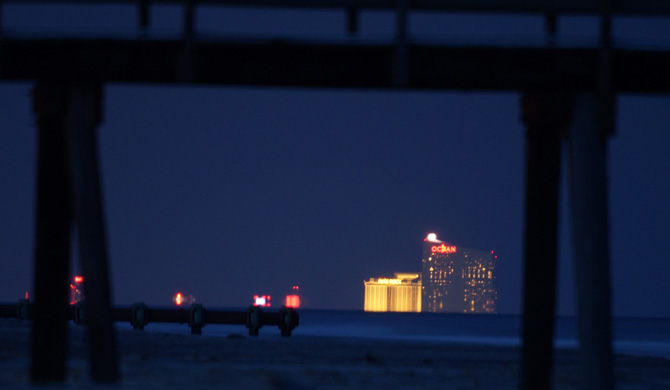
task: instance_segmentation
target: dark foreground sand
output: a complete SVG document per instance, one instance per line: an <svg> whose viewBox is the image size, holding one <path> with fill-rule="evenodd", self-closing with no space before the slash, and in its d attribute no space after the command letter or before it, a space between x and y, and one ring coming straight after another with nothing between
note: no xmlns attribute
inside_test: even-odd
<svg viewBox="0 0 670 390"><path fill-rule="evenodd" d="M286 338L263 336L263 328L260 338L230 338L190 335L185 325L184 334L168 334L127 330L117 332L123 380L119 386L100 386L104 388L139 389L150 388L183 389L372 389L516 389L518 380L518 348L475 346L398 341L381 341L357 339L296 337ZM0 318L0 388L29 388L28 374L30 341L30 324ZM670 360L657 358L616 356L616 380L618 389L670 389ZM89 388L84 328L72 327L70 334L69 370L67 388ZM555 364L554 389L579 388L575 351L557 351ZM246 330L240 327L240 335ZM266 334L275 333L268 329Z"/></svg>

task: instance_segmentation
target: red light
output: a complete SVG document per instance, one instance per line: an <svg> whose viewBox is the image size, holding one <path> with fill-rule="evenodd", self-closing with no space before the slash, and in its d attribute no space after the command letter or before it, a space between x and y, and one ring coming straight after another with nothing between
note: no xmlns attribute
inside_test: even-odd
<svg viewBox="0 0 670 390"><path fill-rule="evenodd" d="M494 250L491 250L491 254L495 253L494 252Z"/></svg>
<svg viewBox="0 0 670 390"><path fill-rule="evenodd" d="M455 253L457 249L456 250L456 246L447 246L444 244L437 246L432 246L431 248L431 252L436 253Z"/></svg>
<svg viewBox="0 0 670 390"><path fill-rule="evenodd" d="M184 300L182 293L177 293L174 298L173 300L176 304L178 306L183 305L181 304L185 301Z"/></svg>
<svg viewBox="0 0 670 390"><path fill-rule="evenodd" d="M299 308L300 306L300 297L297 295L290 294L292 295L287 295L285 298L285 306L288 308Z"/></svg>
<svg viewBox="0 0 670 390"><path fill-rule="evenodd" d="M70 304L73 305L78 302L83 300L83 294L82 287L81 283L83 282L83 277L79 276L74 276L74 283L69 283L70 291Z"/></svg>

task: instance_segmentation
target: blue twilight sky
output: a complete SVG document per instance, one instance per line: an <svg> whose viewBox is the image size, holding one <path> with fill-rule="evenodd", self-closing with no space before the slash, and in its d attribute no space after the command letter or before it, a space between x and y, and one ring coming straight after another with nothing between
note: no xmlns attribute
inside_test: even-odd
<svg viewBox="0 0 670 390"><path fill-rule="evenodd" d="M410 92L109 84L105 89L105 119L98 132L115 305L139 301L166 306L177 291L192 295L206 306L246 306L254 294L271 294L275 303L295 285L300 286L307 308L363 309L363 279L420 270L422 240L429 231L456 245L495 250L499 255L497 281L500 313L521 312L524 179L524 131L519 121L518 93ZM666 287L670 258L666 249L670 230L668 199L670 98L651 96L619 96L616 135L610 140L611 240L615 314L626 316L670 316ZM30 105L30 83L1 83L0 88L0 273L0 302L12 302L32 288L36 131ZM199 34L267 34L305 38L346 39L343 13L203 8L198 13ZM135 34L135 15L132 7L88 7L4 6L2 24L7 33ZM410 35L417 40L527 44L542 42L542 18L529 16L437 15L419 14L410 19ZM615 37L620 44L669 48L670 23L663 19L615 19ZM558 312L570 315L574 310L567 201L562 202ZM559 43L588 44L596 40L597 25L594 17L561 17ZM361 20L361 39L387 39L392 35L393 17L388 13L365 13ZM152 11L153 36L166 36L179 30L179 7L158 7Z"/></svg>

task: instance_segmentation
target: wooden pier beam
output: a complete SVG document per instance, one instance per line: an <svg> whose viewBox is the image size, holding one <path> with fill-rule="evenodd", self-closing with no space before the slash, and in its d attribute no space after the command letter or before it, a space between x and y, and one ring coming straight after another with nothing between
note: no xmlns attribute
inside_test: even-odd
<svg viewBox="0 0 670 390"><path fill-rule="evenodd" d="M91 366L91 377L94 382L116 382L119 378L118 362L111 304L111 285L108 269L107 248L97 148L97 127L101 121L102 103L102 88L100 84L77 84L68 86L68 125L75 224L79 240L79 251L83 270L86 313L86 320L89 348L89 358Z"/></svg>
<svg viewBox="0 0 670 390"><path fill-rule="evenodd" d="M569 133L569 174L573 245L573 254L576 291L581 367L582 388L592 390L610 390L614 388L613 377L610 270L609 261L609 237L607 175L607 136L612 130L608 128L613 122L612 117L601 121L600 116L607 115L598 109L602 106L596 94L583 94L576 97L574 115L575 119Z"/></svg>
<svg viewBox="0 0 670 390"><path fill-rule="evenodd" d="M79 238L79 247L85 286L86 319L92 380L96 382L116 382L119 377L110 295L110 288L97 151L96 128L101 119L102 94L100 84L79 84L53 81L40 83L33 89L33 104L39 130L38 155L37 211L34 278L34 318L32 340L31 382L35 383L60 382L65 381L67 338L66 324L69 318L68 291L70 272L69 259L72 227L76 227Z"/></svg>
<svg viewBox="0 0 670 390"><path fill-rule="evenodd" d="M525 266L523 300L523 338L520 386L521 390L549 390L551 386L556 285L557 243L561 146L562 138L570 121L570 101L567 95L560 93L525 93L522 97L522 118L527 130L526 195L525 228Z"/></svg>
<svg viewBox="0 0 670 390"><path fill-rule="evenodd" d="M32 355L30 376L33 383L38 384L53 382L61 382L65 381L67 339L69 264L71 220L71 189L67 140L66 108L64 92L60 85L53 83L39 83L33 90L33 104L38 130L36 218L33 280L33 296L34 302L31 355Z"/></svg>

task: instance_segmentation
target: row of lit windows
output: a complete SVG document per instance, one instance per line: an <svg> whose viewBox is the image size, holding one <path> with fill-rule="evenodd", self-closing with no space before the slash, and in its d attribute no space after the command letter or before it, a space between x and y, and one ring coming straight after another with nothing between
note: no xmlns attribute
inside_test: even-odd
<svg viewBox="0 0 670 390"><path fill-rule="evenodd" d="M454 280L446 279L430 279L425 282L426 285L439 286L448 286L452 285L453 281Z"/></svg>
<svg viewBox="0 0 670 390"><path fill-rule="evenodd" d="M454 312L495 312L497 293L492 284L495 278L496 262L492 256L485 256L481 251L476 251L473 255L463 252L455 254L432 254L422 260L424 280L424 311L439 311L446 310Z"/></svg>
<svg viewBox="0 0 670 390"><path fill-rule="evenodd" d="M475 279L473 278L480 279L493 279L493 275L491 271L485 272L467 272L463 269L461 277L464 279Z"/></svg>
<svg viewBox="0 0 670 390"><path fill-rule="evenodd" d="M449 305L448 310L450 311L475 312L494 313L497 294L496 290L485 290L469 291L464 289L462 304L457 306L455 302L450 303L446 300L449 295L450 291L433 290L431 295L429 292L424 298L424 307L426 311L442 311L445 305Z"/></svg>
<svg viewBox="0 0 670 390"><path fill-rule="evenodd" d="M497 293L496 290L492 289L480 288L466 288L463 293L478 292L482 294L493 293Z"/></svg>
<svg viewBox="0 0 670 390"><path fill-rule="evenodd" d="M464 298L464 305L469 308L464 312L471 311L469 312L479 311L490 312L495 312L495 300L489 299L482 302L481 298L473 297L469 298Z"/></svg>
<svg viewBox="0 0 670 390"><path fill-rule="evenodd" d="M464 283L469 286L474 287L478 286L481 288L485 286L491 286L491 281L486 279L472 279L464 281L466 282Z"/></svg>
<svg viewBox="0 0 670 390"><path fill-rule="evenodd" d="M491 266L487 271L487 267L480 264L475 266L469 265L462 269L462 273L463 277L467 277L470 278L474 277L483 278L487 278L492 279L492 273L493 269Z"/></svg>

